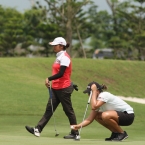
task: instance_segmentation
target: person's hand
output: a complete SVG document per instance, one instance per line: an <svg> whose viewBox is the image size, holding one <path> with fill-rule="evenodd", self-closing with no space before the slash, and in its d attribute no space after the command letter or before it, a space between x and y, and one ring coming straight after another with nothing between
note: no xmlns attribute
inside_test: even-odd
<svg viewBox="0 0 145 145"><path fill-rule="evenodd" d="M45 81L45 85L48 89L50 86L50 84L48 78L47 77Z"/></svg>
<svg viewBox="0 0 145 145"><path fill-rule="evenodd" d="M72 125L69 127L73 130L77 130L81 128L81 126L77 125Z"/></svg>
<svg viewBox="0 0 145 145"><path fill-rule="evenodd" d="M96 85L94 84L92 84L91 89L92 91L96 91L97 89Z"/></svg>
<svg viewBox="0 0 145 145"><path fill-rule="evenodd" d="M78 86L75 84L73 84L74 89L77 91L78 91Z"/></svg>

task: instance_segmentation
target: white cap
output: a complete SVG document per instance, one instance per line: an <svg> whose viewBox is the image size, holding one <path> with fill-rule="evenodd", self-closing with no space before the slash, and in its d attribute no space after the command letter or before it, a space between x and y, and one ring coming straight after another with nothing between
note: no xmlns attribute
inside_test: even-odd
<svg viewBox="0 0 145 145"><path fill-rule="evenodd" d="M53 42L49 42L50 45L58 45L58 44L66 46L66 44L67 44L65 39L62 37L58 37L54 39Z"/></svg>

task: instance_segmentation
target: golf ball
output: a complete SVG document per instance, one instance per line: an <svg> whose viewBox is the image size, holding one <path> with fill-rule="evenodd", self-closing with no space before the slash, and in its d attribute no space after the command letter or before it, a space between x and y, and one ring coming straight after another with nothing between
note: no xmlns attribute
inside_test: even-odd
<svg viewBox="0 0 145 145"><path fill-rule="evenodd" d="M75 126L71 125L71 129L74 129L74 127Z"/></svg>

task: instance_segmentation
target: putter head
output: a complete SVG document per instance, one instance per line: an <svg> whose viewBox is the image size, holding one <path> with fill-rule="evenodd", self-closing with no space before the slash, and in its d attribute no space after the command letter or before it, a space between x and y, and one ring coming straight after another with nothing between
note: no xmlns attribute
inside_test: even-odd
<svg viewBox="0 0 145 145"><path fill-rule="evenodd" d="M76 135L76 138L73 140L78 141L80 141L80 137L81 139L80 135Z"/></svg>
<svg viewBox="0 0 145 145"><path fill-rule="evenodd" d="M59 136L59 133L57 133L56 132L55 137Z"/></svg>

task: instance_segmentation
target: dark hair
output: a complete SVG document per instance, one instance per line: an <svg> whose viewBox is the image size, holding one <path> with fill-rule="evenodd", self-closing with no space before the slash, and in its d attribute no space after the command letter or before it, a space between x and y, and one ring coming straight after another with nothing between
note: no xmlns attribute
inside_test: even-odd
<svg viewBox="0 0 145 145"><path fill-rule="evenodd" d="M69 48L70 44L68 42L65 47L63 44L63 50L67 50L65 49Z"/></svg>
<svg viewBox="0 0 145 145"><path fill-rule="evenodd" d="M98 89L100 92L104 92L102 91L107 90L107 86L103 84L101 85L100 86Z"/></svg>
<svg viewBox="0 0 145 145"><path fill-rule="evenodd" d="M103 84L101 85L98 83L94 81L92 82L90 82L87 87L87 89L82 92L84 93L88 93L89 95L91 91L91 87L94 83L96 85L97 89L99 92L103 92L103 90L107 90L107 89L106 85Z"/></svg>

